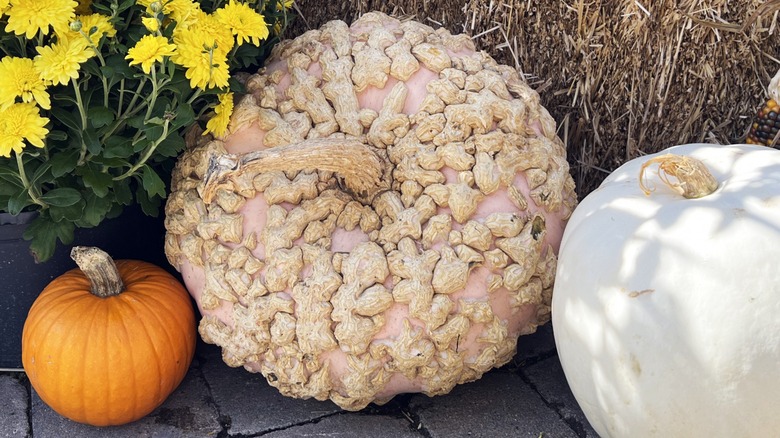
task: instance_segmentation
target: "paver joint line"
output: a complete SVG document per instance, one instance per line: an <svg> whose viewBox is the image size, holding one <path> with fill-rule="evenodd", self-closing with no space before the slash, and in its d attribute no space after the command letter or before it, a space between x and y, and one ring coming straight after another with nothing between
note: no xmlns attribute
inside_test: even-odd
<svg viewBox="0 0 780 438"><path fill-rule="evenodd" d="M300 422L297 423L279 427L277 427L260 432L256 434L248 435L234 436L236 435L230 435L230 438L251 438L263 436L274 432L286 430L297 427L309 424L315 424L327 418L339 415L343 415L347 413L344 411L340 411L338 412L334 412L322 415L322 416Z"/></svg>
<svg viewBox="0 0 780 438"><path fill-rule="evenodd" d="M212 406L216 412L219 425L221 429L216 438L225 438L229 437L230 419L230 415L224 415L219 404L214 396L211 385L202 369L204 363L207 359L196 355L197 365L193 360L192 368L197 371L197 375L203 382L207 392L208 398L205 404Z"/></svg>
<svg viewBox="0 0 780 438"><path fill-rule="evenodd" d="M534 382L526 375L524 371L530 364L524 364L523 367L517 369L516 373L540 398L545 405L552 411L580 438L585 438L586 436L584 428L580 422L573 418L566 417L562 412L563 405L559 403L550 402L542 393ZM557 353L553 353L547 358L538 360L533 363L536 363L557 356Z"/></svg>

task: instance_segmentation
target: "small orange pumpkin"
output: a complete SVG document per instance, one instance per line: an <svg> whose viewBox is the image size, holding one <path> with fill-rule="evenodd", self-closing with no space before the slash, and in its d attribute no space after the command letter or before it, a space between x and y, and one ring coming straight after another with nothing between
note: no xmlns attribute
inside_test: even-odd
<svg viewBox="0 0 780 438"><path fill-rule="evenodd" d="M144 417L161 404L181 382L187 372L194 353L196 338L194 311L188 294L180 282L160 267L142 261L122 260L115 262L104 251L90 247L75 247L70 255L80 267L57 277L44 289L31 308L23 328L22 347L22 362L31 384L43 401L58 413L77 422L100 426L125 424Z"/></svg>

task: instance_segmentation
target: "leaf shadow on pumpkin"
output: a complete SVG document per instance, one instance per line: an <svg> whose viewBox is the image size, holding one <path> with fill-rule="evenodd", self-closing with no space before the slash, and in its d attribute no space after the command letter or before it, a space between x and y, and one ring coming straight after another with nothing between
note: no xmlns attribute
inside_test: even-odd
<svg viewBox="0 0 780 438"><path fill-rule="evenodd" d="M568 288L566 300L553 293L553 326L564 369L576 397L595 429L616 435L654 432L631 430L631 424L654 424L662 436L670 418L691 432L707 417L708 427L725 436L747 436L750 428L763 423L780 427L779 421L760 417L760 410L741 410L737 421L733 415L719 415L745 399L776 405L780 386L776 350L780 321L770 315L780 312L780 274L774 265L780 251L780 232L780 159L763 161L739 155L730 166L712 169L718 181L749 166L757 170L745 178L730 180L717 190L741 193L724 200L715 197L687 200L676 196L672 190L659 184L649 198L640 191L629 192L629 185L636 185L639 164L611 177L587 199L578 208L594 217L587 221L571 221L562 245L587 257L562 257L555 286ZM587 353L565 360L571 344L587 347ZM773 321L774 331L754 325L754 320ZM650 202L653 196L668 197L660 208ZM748 381L746 375L767 376L763 379Z"/></svg>

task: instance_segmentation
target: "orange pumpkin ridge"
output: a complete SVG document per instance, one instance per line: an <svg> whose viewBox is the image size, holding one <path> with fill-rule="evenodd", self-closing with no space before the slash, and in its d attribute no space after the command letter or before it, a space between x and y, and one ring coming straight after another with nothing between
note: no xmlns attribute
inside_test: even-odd
<svg viewBox="0 0 780 438"><path fill-rule="evenodd" d="M158 407L182 381L187 372L194 353L196 337L194 313L188 293L174 277L159 267L142 261L121 260L114 263L108 259L115 272L102 272L103 279L117 275L125 289L115 296L99 297L91 292L96 283L94 278L88 278L84 271L90 272L92 268L71 270L52 281L44 290L33 305L26 320L22 340L22 360L31 384L43 401L58 413L75 421L97 426L120 425L140 419Z"/></svg>

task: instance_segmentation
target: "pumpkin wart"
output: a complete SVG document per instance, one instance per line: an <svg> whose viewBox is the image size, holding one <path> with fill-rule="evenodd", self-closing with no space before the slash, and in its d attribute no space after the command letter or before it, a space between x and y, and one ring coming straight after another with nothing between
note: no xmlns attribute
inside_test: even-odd
<svg viewBox="0 0 780 438"><path fill-rule="evenodd" d="M247 94L238 99L225 137L199 139L181 156L172 180L172 190L166 209L166 254L183 273L204 314L199 330L204 340L222 346L225 363L263 373L284 395L328 399L349 410L361 409L371 402L384 403L400 392L446 393L456 384L470 381L511 359L519 337L547 321L559 235L577 200L563 145L555 133L555 124L535 94L512 67L502 66L474 48L471 38L370 12L350 26L338 20L279 45L265 70L244 78ZM230 255L239 252L258 269L251 274Z"/></svg>

